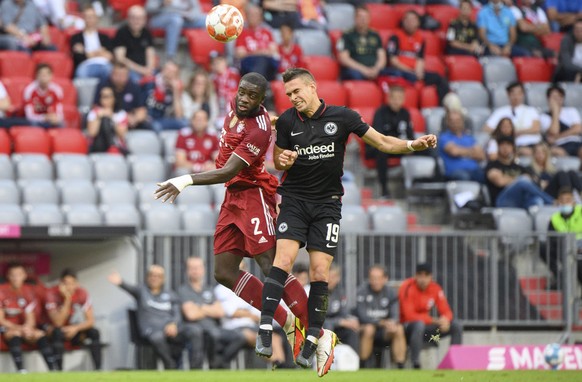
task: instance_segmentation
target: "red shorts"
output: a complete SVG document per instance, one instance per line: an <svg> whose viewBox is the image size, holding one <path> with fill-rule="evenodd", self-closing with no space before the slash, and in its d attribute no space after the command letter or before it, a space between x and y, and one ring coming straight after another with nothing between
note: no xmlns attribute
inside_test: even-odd
<svg viewBox="0 0 582 382"><path fill-rule="evenodd" d="M276 243L275 231L276 207L276 196L265 193L262 188L256 187L244 189L226 189L225 198L220 211L214 237L214 254L229 252L246 257L253 257L275 247Z"/></svg>

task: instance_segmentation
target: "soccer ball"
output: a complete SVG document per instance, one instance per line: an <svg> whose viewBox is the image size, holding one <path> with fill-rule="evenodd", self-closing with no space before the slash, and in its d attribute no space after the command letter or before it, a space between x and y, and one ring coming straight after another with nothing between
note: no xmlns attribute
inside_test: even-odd
<svg viewBox="0 0 582 382"><path fill-rule="evenodd" d="M553 369L557 369L562 363L564 359L564 352L559 343L553 343L546 346L544 350L544 358L546 363Z"/></svg>
<svg viewBox="0 0 582 382"><path fill-rule="evenodd" d="M212 8L207 15L206 20L206 27L209 35L215 40L224 43L235 39L242 33L244 22L243 16L237 8L233 6L225 4L221 4Z"/></svg>

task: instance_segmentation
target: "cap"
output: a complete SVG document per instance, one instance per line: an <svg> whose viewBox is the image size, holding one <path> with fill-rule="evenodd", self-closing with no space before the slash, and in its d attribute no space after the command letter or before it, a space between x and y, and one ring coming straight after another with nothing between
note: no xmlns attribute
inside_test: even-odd
<svg viewBox="0 0 582 382"><path fill-rule="evenodd" d="M431 264L427 263L421 263L416 266L416 273L423 273L432 274L432 268Z"/></svg>

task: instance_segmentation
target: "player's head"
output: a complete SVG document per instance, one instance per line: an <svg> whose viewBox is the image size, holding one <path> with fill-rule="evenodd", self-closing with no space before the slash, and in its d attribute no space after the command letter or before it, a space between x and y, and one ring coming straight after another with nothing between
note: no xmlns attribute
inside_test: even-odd
<svg viewBox="0 0 582 382"><path fill-rule="evenodd" d="M35 72L35 76L36 80L41 87L46 87L52 80L53 76L53 72L52 68L49 64L45 63L41 63L36 66Z"/></svg>
<svg viewBox="0 0 582 382"><path fill-rule="evenodd" d="M208 114L204 109L200 109L193 113L191 118L190 123L192 129L195 134L201 135L207 132L208 126Z"/></svg>
<svg viewBox="0 0 582 382"><path fill-rule="evenodd" d="M187 260L187 275L190 282L198 282L204 280L205 272L205 265L203 259L199 257L189 257Z"/></svg>
<svg viewBox="0 0 582 382"><path fill-rule="evenodd" d="M401 110L404 104L405 100L405 89L400 86L391 86L389 90L388 97L388 104L393 111L397 111Z"/></svg>
<svg viewBox="0 0 582 382"><path fill-rule="evenodd" d="M264 76L258 73L252 72L244 75L240 80L235 99L236 114L240 117L246 117L255 114L263 101L264 101L265 95L268 85L268 83Z"/></svg>
<svg viewBox="0 0 582 382"><path fill-rule="evenodd" d="M311 111L312 113L316 111L319 99L317 92L317 88L315 80L312 74L308 70L301 68L290 68L282 74L286 94L293 105L299 112L307 113Z"/></svg>
<svg viewBox="0 0 582 382"><path fill-rule="evenodd" d="M23 285L27 278L27 274L24 266L20 263L13 262L8 265L6 269L6 278L11 287L18 289Z"/></svg>
<svg viewBox="0 0 582 382"><path fill-rule="evenodd" d="M159 265L151 265L148 270L146 282L148 287L153 290L162 290L165 280L165 271L163 267Z"/></svg>
<svg viewBox="0 0 582 382"><path fill-rule="evenodd" d="M422 263L417 265L416 269L415 278L416 283L420 290L425 290L432 281L432 268L430 264L426 263Z"/></svg>
<svg viewBox="0 0 582 382"><path fill-rule="evenodd" d="M382 266L378 264L371 266L368 271L368 280L370 287L372 291L377 292L381 291L388 281L388 277L386 269Z"/></svg>
<svg viewBox="0 0 582 382"><path fill-rule="evenodd" d="M78 280L76 272L72 269L70 268L66 268L61 272L60 279L60 283L64 289L65 288L71 294L77 289L78 285Z"/></svg>

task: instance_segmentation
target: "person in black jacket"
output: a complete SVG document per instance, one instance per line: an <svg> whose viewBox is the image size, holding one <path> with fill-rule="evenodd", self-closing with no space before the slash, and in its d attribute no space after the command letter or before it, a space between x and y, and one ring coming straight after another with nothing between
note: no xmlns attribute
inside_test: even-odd
<svg viewBox="0 0 582 382"><path fill-rule="evenodd" d="M70 44L75 68L75 78L86 78L93 77L101 79L105 79L109 76L112 67L111 62L113 56L111 52L112 46L110 38L106 35L98 32L97 28L99 23L99 19L94 8L88 6L83 12L83 16L85 23L85 29L78 33L74 34L71 38Z"/></svg>

